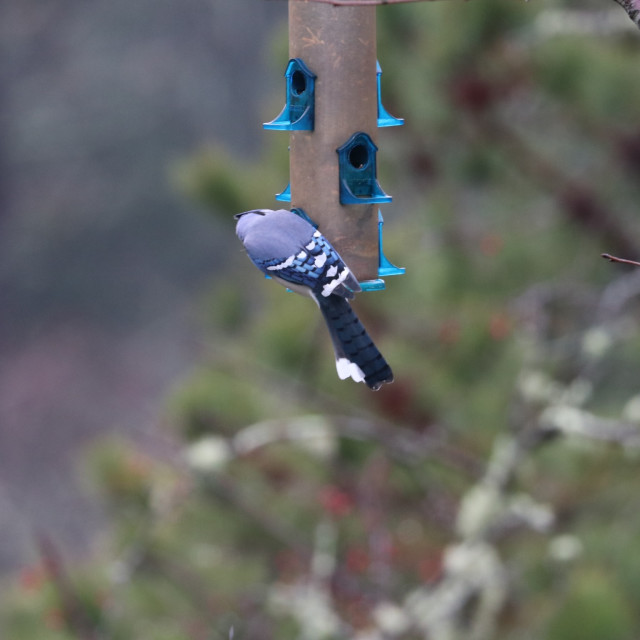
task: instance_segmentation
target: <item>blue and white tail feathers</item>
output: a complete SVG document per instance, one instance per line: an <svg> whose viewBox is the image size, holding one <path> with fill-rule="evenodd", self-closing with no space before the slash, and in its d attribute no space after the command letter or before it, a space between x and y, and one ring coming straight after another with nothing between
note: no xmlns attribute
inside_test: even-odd
<svg viewBox="0 0 640 640"><path fill-rule="evenodd" d="M338 375L342 379L351 378L358 382L365 382L372 390L377 390L385 383L393 382L393 373L387 362L375 345L349 303L347 299L336 295L330 295L326 297L314 296L321 310L330 333L334 348Z"/></svg>

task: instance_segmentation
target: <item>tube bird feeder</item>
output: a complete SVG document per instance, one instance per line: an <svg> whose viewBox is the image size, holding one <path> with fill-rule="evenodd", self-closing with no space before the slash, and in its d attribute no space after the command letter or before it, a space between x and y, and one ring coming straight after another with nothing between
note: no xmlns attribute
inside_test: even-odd
<svg viewBox="0 0 640 640"><path fill-rule="evenodd" d="M378 185L376 173L377 132L378 126L390 126L391 121L381 124L379 88L380 69L376 52L376 6L338 6L306 0L289 0L289 62L285 76L287 80L287 104L278 118L264 126L269 129L284 129L290 131L290 181L286 190L277 196L278 200L290 202L293 209L304 212L320 229L338 251L365 289L384 288L384 282L379 279L381 265L394 267L382 255L380 204L392 200Z"/></svg>

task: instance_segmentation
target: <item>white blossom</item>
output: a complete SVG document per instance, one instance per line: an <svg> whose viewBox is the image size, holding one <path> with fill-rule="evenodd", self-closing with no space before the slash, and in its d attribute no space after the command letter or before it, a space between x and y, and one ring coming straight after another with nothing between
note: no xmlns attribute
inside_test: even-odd
<svg viewBox="0 0 640 640"><path fill-rule="evenodd" d="M574 560L582 554L583 550L583 544L575 535L563 534L554 537L549 544L549 556L554 560L558 562L568 562Z"/></svg>
<svg viewBox="0 0 640 640"><path fill-rule="evenodd" d="M232 451L230 446L224 438L217 436L207 436L197 441L191 445L185 450L184 455L187 463L193 470L201 472L207 472L216 471L225 466L232 456Z"/></svg>

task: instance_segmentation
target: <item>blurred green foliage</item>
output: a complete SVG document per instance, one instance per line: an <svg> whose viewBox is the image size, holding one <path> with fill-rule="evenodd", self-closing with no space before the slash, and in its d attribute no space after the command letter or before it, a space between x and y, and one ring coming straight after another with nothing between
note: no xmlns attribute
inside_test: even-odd
<svg viewBox="0 0 640 640"><path fill-rule="evenodd" d="M624 598L613 580L603 572L595 571L582 571L574 576L575 583L571 587L560 608L551 619L547 632L547 639L552 640L595 640L603 637L622 640L635 637L634 617L630 605Z"/></svg>
<svg viewBox="0 0 640 640"><path fill-rule="evenodd" d="M633 300L628 314L611 318L622 341L610 349L596 350L606 288L623 270L598 258L602 251L640 254L637 202L640 164L640 85L636 82L640 37L620 11L621 26L604 36L598 32L600 4L580 4L579 14L592 31L574 28L576 12L559 13L566 3L514 3L509 0L487 0L462 5L453 1L380 7L378 33L384 104L407 125L379 133L381 184L397 197L385 213L385 252L408 273L388 282L385 293L362 294L354 305L395 370L396 382L377 393L336 378L330 343L313 304L263 279L238 248L225 281L215 284L203 310L211 336L203 362L168 400L167 421L184 451L153 455L142 446L119 442L100 446L89 463L114 517L113 529L93 562L75 567L69 582L71 605L85 613L98 606L100 621L89 636L61 606L67 584L44 566L25 573L10 587L3 609L9 638L228 638L307 638L292 617L278 615L273 596L278 586L302 584L309 575L323 522L332 524L338 538L327 542L336 564L330 571L329 590L345 627L336 637L352 638L372 627L374 606L384 600L399 603L411 589L435 586L443 576L443 552L456 539L455 520L460 500L481 476L497 435L527 430L554 396L559 404L588 383L584 407L600 415L639 421L627 402L638 390L640 343ZM551 506L556 516L552 531L534 533L515 527L494 539L513 585L496 625L495 638L632 640L640 635L640 561L637 454L574 439L553 440L523 460L509 486ZM287 182L286 139L274 134L274 144L252 163L218 147L208 149L181 164L175 178L185 192L230 221L232 213L269 204ZM522 400L524 380L546 389L540 402ZM425 637L412 629L394 637Z"/></svg>

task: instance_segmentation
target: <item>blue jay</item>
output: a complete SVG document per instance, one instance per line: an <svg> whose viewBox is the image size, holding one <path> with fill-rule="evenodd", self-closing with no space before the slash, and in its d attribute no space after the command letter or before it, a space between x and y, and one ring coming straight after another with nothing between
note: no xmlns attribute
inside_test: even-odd
<svg viewBox="0 0 640 640"><path fill-rule="evenodd" d="M365 382L372 390L377 390L385 383L393 381L393 374L388 364L376 347L348 302L361 288L357 280L333 247L313 225L295 213L287 210L256 209L234 215L237 222L236 231L253 263L264 273L295 292L312 297L318 305L326 322L334 347L338 375L340 379L351 378L358 382Z"/></svg>

